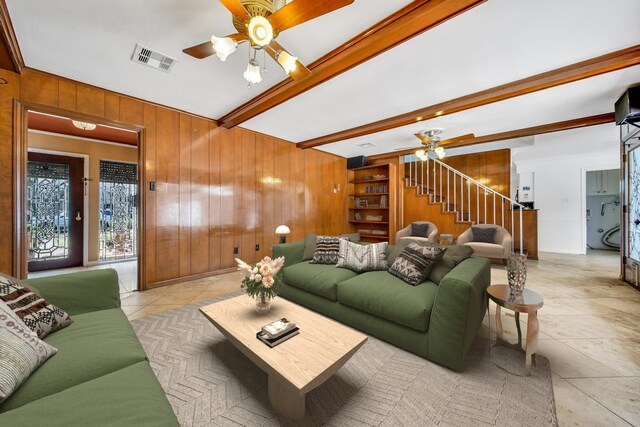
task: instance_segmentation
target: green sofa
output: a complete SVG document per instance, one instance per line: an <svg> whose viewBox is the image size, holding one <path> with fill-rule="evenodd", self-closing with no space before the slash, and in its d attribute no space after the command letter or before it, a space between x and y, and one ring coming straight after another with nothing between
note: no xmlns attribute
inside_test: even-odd
<svg viewBox="0 0 640 427"><path fill-rule="evenodd" d="M178 421L148 361L145 353L125 314L120 308L118 277L115 270L104 269L29 280L25 282L40 292L44 298L68 312L74 321L71 325L47 336L44 340L59 350L32 374L25 383L0 405L0 426L157 426L179 426Z"/></svg>
<svg viewBox="0 0 640 427"><path fill-rule="evenodd" d="M273 246L273 257L284 256L283 283L280 292L281 296L446 367L459 371L464 367L465 358L480 328L487 306L486 288L490 285L490 260L483 258L469 258L461 262L443 278L439 285L428 280L414 287L385 271L374 271L358 274L350 270L329 265L313 264L303 260L304 242L292 242Z"/></svg>

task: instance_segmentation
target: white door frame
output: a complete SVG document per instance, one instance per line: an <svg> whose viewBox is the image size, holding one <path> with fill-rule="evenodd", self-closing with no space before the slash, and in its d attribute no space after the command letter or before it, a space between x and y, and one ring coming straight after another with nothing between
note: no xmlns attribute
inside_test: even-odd
<svg viewBox="0 0 640 427"><path fill-rule="evenodd" d="M580 254L587 254L587 232L586 209L586 199L587 195L586 184L586 172L596 171L616 169L620 169L620 164L616 162L611 162L596 166L585 167L581 168L581 243L581 250ZM618 192L618 196L620 196L620 192Z"/></svg>

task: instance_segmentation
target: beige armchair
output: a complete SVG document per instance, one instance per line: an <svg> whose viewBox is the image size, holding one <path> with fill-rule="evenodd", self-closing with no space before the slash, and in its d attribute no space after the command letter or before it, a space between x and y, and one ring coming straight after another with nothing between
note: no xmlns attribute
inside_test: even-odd
<svg viewBox="0 0 640 427"><path fill-rule="evenodd" d="M512 240L511 234L504 228L500 226L491 224L479 224L472 227L485 228L495 228L494 243L476 242L473 241L473 233L472 228L468 229L459 236L457 240L457 245L466 245L471 247L475 250L473 256L480 257L484 257L492 259L497 259L506 260L511 252Z"/></svg>
<svg viewBox="0 0 640 427"><path fill-rule="evenodd" d="M432 243L437 243L438 229L435 224L427 221L416 221L404 228L398 231L396 235L396 243L401 239L406 238L417 240L421 240L426 241ZM412 224L428 224L427 237L412 236Z"/></svg>

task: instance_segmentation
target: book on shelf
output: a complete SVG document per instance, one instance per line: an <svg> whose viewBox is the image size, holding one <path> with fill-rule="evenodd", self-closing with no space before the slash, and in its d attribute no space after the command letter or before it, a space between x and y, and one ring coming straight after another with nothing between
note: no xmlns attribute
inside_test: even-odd
<svg viewBox="0 0 640 427"><path fill-rule="evenodd" d="M387 231L383 230L372 230L371 233L372 235L376 235L385 236L387 235Z"/></svg>
<svg viewBox="0 0 640 427"><path fill-rule="evenodd" d="M364 193L384 193L388 191L388 186L384 185L379 185L375 186L366 186L364 189Z"/></svg>
<svg viewBox="0 0 640 427"><path fill-rule="evenodd" d="M371 234L371 230L367 229L358 229L357 232L362 235L369 235Z"/></svg>
<svg viewBox="0 0 640 427"><path fill-rule="evenodd" d="M382 195L380 198L380 207L383 208L387 208L388 202L388 196L386 195Z"/></svg>
<svg viewBox="0 0 640 427"><path fill-rule="evenodd" d="M365 219L368 221L381 221L383 220L383 216L381 215L366 215Z"/></svg>
<svg viewBox="0 0 640 427"><path fill-rule="evenodd" d="M300 328L296 327L290 330L279 336L275 338L270 338L269 335L262 331L259 332L255 335L258 339L267 345L272 348L281 343L299 334L299 329Z"/></svg>

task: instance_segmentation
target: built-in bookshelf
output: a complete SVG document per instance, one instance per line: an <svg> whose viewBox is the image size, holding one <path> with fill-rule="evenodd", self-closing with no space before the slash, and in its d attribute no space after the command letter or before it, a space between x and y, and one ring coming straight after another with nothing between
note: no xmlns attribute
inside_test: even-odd
<svg viewBox="0 0 640 427"><path fill-rule="evenodd" d="M348 170L348 219L350 232L359 232L362 241L371 242L389 241L393 244L396 217L395 213L396 181L396 164L381 164L352 169Z"/></svg>

